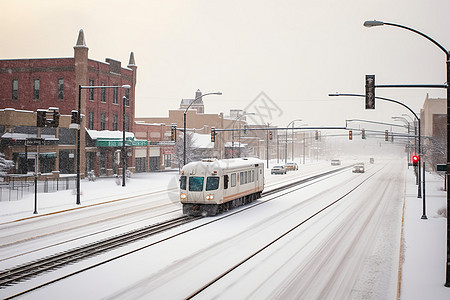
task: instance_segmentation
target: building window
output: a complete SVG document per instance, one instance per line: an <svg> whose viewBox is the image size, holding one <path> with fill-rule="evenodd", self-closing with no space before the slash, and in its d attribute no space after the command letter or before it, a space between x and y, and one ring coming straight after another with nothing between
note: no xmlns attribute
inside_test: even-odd
<svg viewBox="0 0 450 300"><path fill-rule="evenodd" d="M40 84L40 80L38 79L34 79L33 90L33 99L35 100L39 100Z"/></svg>
<svg viewBox="0 0 450 300"><path fill-rule="evenodd" d="M89 100L92 100L93 102L94 98L94 88L90 88L89 91ZM89 79L89 84L90 86L94 86L94 81L93 79Z"/></svg>
<svg viewBox="0 0 450 300"><path fill-rule="evenodd" d="M106 102L106 88L102 87L101 90L101 102ZM105 86L105 82L101 82L101 85L104 86Z"/></svg>
<svg viewBox="0 0 450 300"><path fill-rule="evenodd" d="M117 84L114 84L115 87L113 89L113 104L118 104L118 89Z"/></svg>
<svg viewBox="0 0 450 300"><path fill-rule="evenodd" d="M118 116L117 114L113 114L113 131L117 131L118 129Z"/></svg>
<svg viewBox="0 0 450 300"><path fill-rule="evenodd" d="M101 115L100 126L100 130L105 130L106 126L106 116L104 112L102 112Z"/></svg>
<svg viewBox="0 0 450 300"><path fill-rule="evenodd" d="M12 100L18 100L18 79L13 79L12 82Z"/></svg>
<svg viewBox="0 0 450 300"><path fill-rule="evenodd" d="M88 128L92 130L94 129L94 113L93 111L89 111L88 116Z"/></svg>
<svg viewBox="0 0 450 300"><path fill-rule="evenodd" d="M64 98L64 79L60 78L59 80L58 78L58 98L59 100L63 100Z"/></svg>

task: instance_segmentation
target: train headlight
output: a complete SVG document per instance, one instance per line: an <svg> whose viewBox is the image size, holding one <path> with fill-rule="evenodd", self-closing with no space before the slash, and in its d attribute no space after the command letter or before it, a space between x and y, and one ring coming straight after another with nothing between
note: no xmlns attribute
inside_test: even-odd
<svg viewBox="0 0 450 300"><path fill-rule="evenodd" d="M186 194L185 193L181 193L180 195L180 199L184 200L185 198L186 200Z"/></svg>
<svg viewBox="0 0 450 300"><path fill-rule="evenodd" d="M207 195L206 198L206 200L213 200L214 199L214 195Z"/></svg>

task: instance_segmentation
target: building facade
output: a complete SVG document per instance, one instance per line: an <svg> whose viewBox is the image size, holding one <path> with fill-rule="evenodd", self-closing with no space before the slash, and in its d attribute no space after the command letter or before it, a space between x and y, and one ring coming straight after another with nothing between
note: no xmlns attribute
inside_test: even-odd
<svg viewBox="0 0 450 300"><path fill-rule="evenodd" d="M133 137L135 108L135 89L137 78L137 67L134 60L134 54L130 53L129 64L123 68L120 61L107 58L105 62L90 59L88 55L89 49L86 45L83 31L80 30L74 50L74 56L69 58L17 59L0 60L0 108L3 114L9 118L0 120L0 128L2 135L0 151L16 161L16 172L24 172L29 169L22 166L33 166L32 158L25 154L25 149L18 142L18 137L24 145L26 139L45 136L46 142L40 147L41 153L52 153L47 155L51 160L43 171L59 171L63 173L74 173L76 166L75 156L77 130L70 129L70 117L73 110L77 110L80 104L82 117L80 135L80 168L82 174L93 169L97 175L111 175L114 171L114 155L121 147L120 143L104 142L108 139L119 140L109 134L93 134L93 132L121 132L123 128ZM36 128L36 110L49 110L49 108L58 108L62 117L59 128ZM127 167L133 170L135 164L133 150L127 160ZM50 138L57 142L49 148ZM130 145L138 144L130 137Z"/></svg>

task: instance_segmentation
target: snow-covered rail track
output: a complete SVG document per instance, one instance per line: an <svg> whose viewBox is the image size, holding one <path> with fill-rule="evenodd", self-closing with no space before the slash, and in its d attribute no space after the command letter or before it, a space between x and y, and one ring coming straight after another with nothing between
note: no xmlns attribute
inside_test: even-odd
<svg viewBox="0 0 450 300"><path fill-rule="evenodd" d="M0 272L0 288L4 287L31 277L75 262L104 252L159 233L176 227L200 218L184 216L152 225L98 241L93 243L76 248L34 261L9 269Z"/></svg>

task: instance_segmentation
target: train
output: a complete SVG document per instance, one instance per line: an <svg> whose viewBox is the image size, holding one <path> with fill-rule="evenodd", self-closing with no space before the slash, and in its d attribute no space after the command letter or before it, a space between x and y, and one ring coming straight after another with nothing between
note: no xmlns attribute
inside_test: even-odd
<svg viewBox="0 0 450 300"><path fill-rule="evenodd" d="M205 159L187 164L181 169L180 184L180 200L182 204L184 215L199 216L213 216L236 207L250 203L255 200L260 198L264 187L264 162L256 158L233 158L231 159Z"/></svg>

